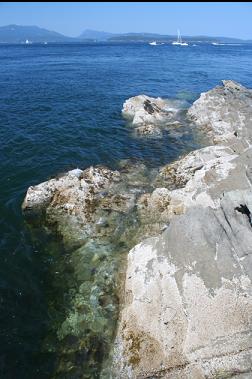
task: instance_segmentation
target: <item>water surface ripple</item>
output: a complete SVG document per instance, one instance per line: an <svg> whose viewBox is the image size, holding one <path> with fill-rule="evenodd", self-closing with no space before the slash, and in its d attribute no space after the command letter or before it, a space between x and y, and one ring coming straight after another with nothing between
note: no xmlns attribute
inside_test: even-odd
<svg viewBox="0 0 252 379"><path fill-rule="evenodd" d="M146 44L113 44L49 45L4 45L0 46L0 159L1 170L0 199L1 246L0 263L0 377L6 379L16 379L50 378L55 360L54 354L42 351L41 346L51 324L48 301L58 294L50 285L52 278L52 268L58 255L44 252L43 246L35 246L21 214L21 204L28 187L43 181L61 172L77 167L85 168L91 165L104 164L114 169L120 159L135 158L142 160L151 167L156 167L174 159L184 152L192 150L196 145L190 133L179 139L168 133L163 140L135 138L120 115L124 99L143 93L151 96L185 100L189 106L201 93L218 84L221 79L232 79L252 88L252 45L223 46L201 45L184 48L169 45L153 46Z"/></svg>

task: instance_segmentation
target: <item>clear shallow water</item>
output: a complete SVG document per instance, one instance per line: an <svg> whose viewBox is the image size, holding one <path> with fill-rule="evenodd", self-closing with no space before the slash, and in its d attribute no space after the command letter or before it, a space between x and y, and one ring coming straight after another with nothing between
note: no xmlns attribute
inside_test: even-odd
<svg viewBox="0 0 252 379"><path fill-rule="evenodd" d="M42 248L35 248L25 227L20 207L27 188L61 172L78 166L82 168L101 163L114 167L119 160L125 158L143 159L149 166L158 166L174 159L183 152L191 150L195 144L190 134L178 139L168 135L165 140L134 138L130 129L126 127L120 112L125 99L141 93L168 98L186 99L190 103L198 97L200 92L205 91L218 84L221 79L232 79L252 88L252 46L218 46L206 45L183 48L165 45L153 46L137 44L117 45L102 44L98 45L58 45L0 46L0 159L1 170L0 197L1 247L0 264L0 378L49 378L54 362L53 354L41 353L41 343L47 333L52 317L49 311L48 299L55 295L50 285L52 278L51 268L56 256L42 253Z"/></svg>

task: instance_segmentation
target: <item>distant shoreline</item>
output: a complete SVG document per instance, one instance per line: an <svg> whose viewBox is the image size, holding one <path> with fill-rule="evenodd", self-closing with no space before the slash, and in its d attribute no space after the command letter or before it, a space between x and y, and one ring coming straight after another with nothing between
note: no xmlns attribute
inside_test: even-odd
<svg viewBox="0 0 252 379"><path fill-rule="evenodd" d="M27 43L23 42L0 42L0 46L31 46L31 45L35 46L60 45L122 45L120 44L129 45L144 45L149 44L149 41L126 41L122 40L114 41L87 41L83 40L85 41L73 42L64 41L60 42L47 42L49 41L41 42L31 42ZM237 43L231 42L219 43L216 45L223 46L239 46L243 45L245 46L252 45L252 41L250 42L235 42ZM209 45L213 46L213 42L209 41L191 41L187 40L187 41L191 47L195 43L199 44L197 46ZM172 45L172 41L161 41L166 45Z"/></svg>
<svg viewBox="0 0 252 379"><path fill-rule="evenodd" d="M140 42L147 43L155 40L159 42L169 43L177 39L177 35L168 35L153 33L112 33L86 29L80 36L74 37L70 37L57 32L34 26L22 26L13 24L13 25L0 26L0 43L25 43L26 40L36 43L82 43L90 42L95 43L106 42L113 43L119 42L124 43L129 42L133 43ZM203 43L238 43L247 44L252 43L252 40L247 40L231 37L215 36L208 36L200 35L192 36L182 35L183 40L190 43L200 42Z"/></svg>

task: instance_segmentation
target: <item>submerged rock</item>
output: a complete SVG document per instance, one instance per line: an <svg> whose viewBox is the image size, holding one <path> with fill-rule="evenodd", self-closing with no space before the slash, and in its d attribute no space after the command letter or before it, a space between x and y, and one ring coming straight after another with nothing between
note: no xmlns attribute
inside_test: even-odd
<svg viewBox="0 0 252 379"><path fill-rule="evenodd" d="M140 235L136 236L138 228L138 222L135 208L136 200L149 186L150 181L148 168L142 163L125 160L120 162L119 171L100 166L89 168L85 170L75 169L38 185L29 188L25 197L22 207L27 220L32 226L39 225L39 236L44 232L50 231L62 240L63 248L54 268L51 262L52 270L56 271L55 279L56 293L60 292L58 288L62 286L62 300L60 305L58 299L50 299L50 313L54 314L52 330L48 338L50 342L45 341L44 351L55 351L57 360L53 377L58 378L70 379L76 376L81 378L98 377L102 362L108 354L115 331L118 314L118 294L120 290L122 276L120 267L124 256L135 243L139 242Z"/></svg>
<svg viewBox="0 0 252 379"><path fill-rule="evenodd" d="M188 111L188 117L193 119L197 126L208 133L215 145L194 151L177 161L161 168L153 183L156 188L153 192L142 194L138 201L138 214L143 223L162 222L165 230L161 235L144 241L133 248L128 255L124 300L113 355L114 378L143 378L158 377L175 379L184 378L250 378L252 374L252 262L251 258L252 234L252 155L251 140L252 100L251 91L232 81L223 81L223 87L217 87L201 96Z"/></svg>

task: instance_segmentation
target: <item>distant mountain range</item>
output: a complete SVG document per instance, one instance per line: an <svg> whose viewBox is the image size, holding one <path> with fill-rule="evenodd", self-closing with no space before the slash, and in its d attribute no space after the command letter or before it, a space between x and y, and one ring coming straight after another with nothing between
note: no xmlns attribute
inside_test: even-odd
<svg viewBox="0 0 252 379"><path fill-rule="evenodd" d="M77 40L74 38L68 37L56 32L34 26L27 26L11 25L0 27L0 43L25 43L26 40L33 42L74 42Z"/></svg>
<svg viewBox="0 0 252 379"><path fill-rule="evenodd" d="M0 27L0 43L24 43L28 40L31 43L41 43L45 42L54 43L70 43L93 42L148 42L155 40L165 42L170 42L176 39L177 35L163 35L152 33L130 33L118 34L87 29L78 37L69 37L59 33L35 26L8 25ZM252 40L244 40L235 38L203 36L183 36L183 40L194 42L205 42L234 43L252 43Z"/></svg>

